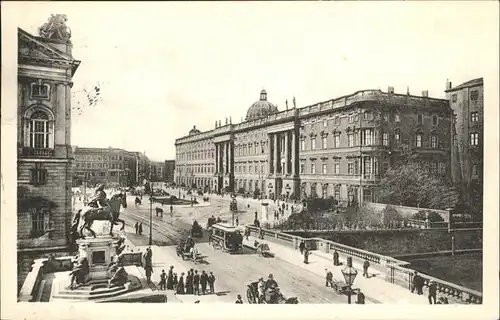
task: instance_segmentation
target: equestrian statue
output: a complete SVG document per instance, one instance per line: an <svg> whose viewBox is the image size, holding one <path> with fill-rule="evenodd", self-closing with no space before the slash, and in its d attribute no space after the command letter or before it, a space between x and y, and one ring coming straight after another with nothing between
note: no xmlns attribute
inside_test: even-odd
<svg viewBox="0 0 500 320"><path fill-rule="evenodd" d="M120 212L120 205L127 209L126 196L121 193L113 195L108 201L106 198L107 196L104 190L105 185L101 183L96 190L94 198L89 202L88 206L83 209L80 214L80 220L84 222L80 227L80 237L84 239L83 232L84 228L90 231L95 239L96 235L95 232L90 227L94 221L110 221L110 230L109 234L112 236L113 226L121 222L122 226L120 230L124 230L125 225L125 221L119 218Z"/></svg>

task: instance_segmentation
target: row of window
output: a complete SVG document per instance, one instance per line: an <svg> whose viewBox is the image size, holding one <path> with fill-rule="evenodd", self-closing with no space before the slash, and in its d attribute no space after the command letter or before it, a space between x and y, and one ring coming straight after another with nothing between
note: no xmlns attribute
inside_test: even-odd
<svg viewBox="0 0 500 320"><path fill-rule="evenodd" d="M124 157L120 156L122 155L116 156L117 155L111 156L103 155L105 156L99 155L75 155L75 160L80 161L84 160L91 161L107 161L112 160L110 161L116 160L114 161L119 160L119 161L124 160Z"/></svg>
<svg viewBox="0 0 500 320"><path fill-rule="evenodd" d="M360 141L362 146L371 146L378 145L389 146L390 144L389 133L383 132L380 138L379 132L372 129L365 129L360 132L351 132L347 133L347 147L360 146ZM332 139L328 139L328 135L321 136L321 149L335 148L339 148L343 147L341 140L341 132L337 132L333 134ZM308 139L302 136L300 143L300 151L306 151L308 147L312 150L317 150L316 143L317 139L315 135ZM430 137L430 148L439 148L439 137L433 133ZM421 148L423 147L424 135L418 132L415 136L415 141L414 145ZM395 131L393 141L395 145L401 145L401 135L400 131ZM310 144L306 145L306 141L310 139Z"/></svg>
<svg viewBox="0 0 500 320"><path fill-rule="evenodd" d="M127 166L123 166L125 165L121 163L119 164L111 163L113 164L103 163L77 163L76 166L76 168L95 168L114 169L122 169L127 168L132 169Z"/></svg>
<svg viewBox="0 0 500 320"><path fill-rule="evenodd" d="M478 90L472 90L470 93L470 100L474 101L478 100L478 96L479 96ZM453 94L452 97L452 102L457 102L457 94Z"/></svg>

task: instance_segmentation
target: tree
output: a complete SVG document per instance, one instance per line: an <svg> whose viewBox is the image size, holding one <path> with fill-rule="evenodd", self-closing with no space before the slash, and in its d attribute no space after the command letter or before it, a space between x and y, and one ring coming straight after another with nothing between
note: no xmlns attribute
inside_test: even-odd
<svg viewBox="0 0 500 320"><path fill-rule="evenodd" d="M421 210L413 214L412 218L416 220L420 220L424 221L428 219L430 223L431 222L443 222L444 220L440 214L434 211L430 210Z"/></svg>
<svg viewBox="0 0 500 320"><path fill-rule="evenodd" d="M380 184L380 198L384 203L411 206L442 209L453 207L458 203L459 194L456 189L445 182L435 175L430 174L419 162L417 157L413 155L403 157L399 165L392 167L385 175Z"/></svg>

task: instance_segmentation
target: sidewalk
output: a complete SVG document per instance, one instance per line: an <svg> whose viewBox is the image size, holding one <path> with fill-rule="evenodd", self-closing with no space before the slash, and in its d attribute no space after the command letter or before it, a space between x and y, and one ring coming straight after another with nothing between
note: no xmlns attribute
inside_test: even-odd
<svg viewBox="0 0 500 320"><path fill-rule="evenodd" d="M181 272L185 272L184 281L188 270L192 268L196 270L200 268L200 265L195 265L188 261L184 261L175 254L175 247L168 247L150 246L153 253L153 273L151 279L154 285L151 286L154 292L159 289L160 276L163 269L168 274L170 266L174 266L174 273L176 273L180 279ZM197 296L193 295L176 295L175 294L175 299L170 299L171 302L193 303L197 300L201 302L226 302L221 300L222 298L215 294L207 295L209 294ZM215 285L216 292L228 291L221 287L219 282L218 284L216 280ZM165 291L157 291L166 293L169 298L174 296L174 290L167 290ZM138 246L140 247L135 247L135 249L145 253L147 246ZM144 279L146 278L144 268L138 268L143 275Z"/></svg>
<svg viewBox="0 0 500 320"><path fill-rule="evenodd" d="M377 268L369 268L370 279L362 276L362 261L353 258L353 267L358 270L358 274L354 282L353 288L358 288L365 294L367 302L390 304L417 304L428 305L427 295L419 296L411 293L408 289L402 287L385 281L384 279L385 275ZM329 269L333 274L334 280L345 281L341 271L345 265L347 257L339 252L339 261L344 264L340 266L333 266L331 255L315 251L311 251L312 253L309 257L309 264L303 264L303 255L297 251L267 240L261 240L255 237L249 237L249 241L252 243L256 240L261 243L268 243L270 247L271 252L275 254L275 258L280 259L303 268L322 277L326 276L325 269Z"/></svg>

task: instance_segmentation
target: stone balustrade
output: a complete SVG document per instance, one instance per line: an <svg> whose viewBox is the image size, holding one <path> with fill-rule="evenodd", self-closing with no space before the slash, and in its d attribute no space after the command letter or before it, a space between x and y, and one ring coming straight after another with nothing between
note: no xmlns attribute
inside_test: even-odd
<svg viewBox="0 0 500 320"><path fill-rule="evenodd" d="M403 261L394 258L352 247L320 238L303 238L298 236L262 229L265 240L275 242L294 249L298 249L300 242L303 241L309 250L320 250L328 253L333 250L335 250L345 255L350 256L369 261L374 264L386 269L385 280L391 283L410 289L414 272L414 270L405 267L410 263ZM424 274L420 274L424 279L426 288L433 279L436 283L438 292L452 298L451 302L459 303L482 304L482 294L483 293ZM252 226L247 226L250 230L252 235L258 237L260 232L259 228Z"/></svg>

